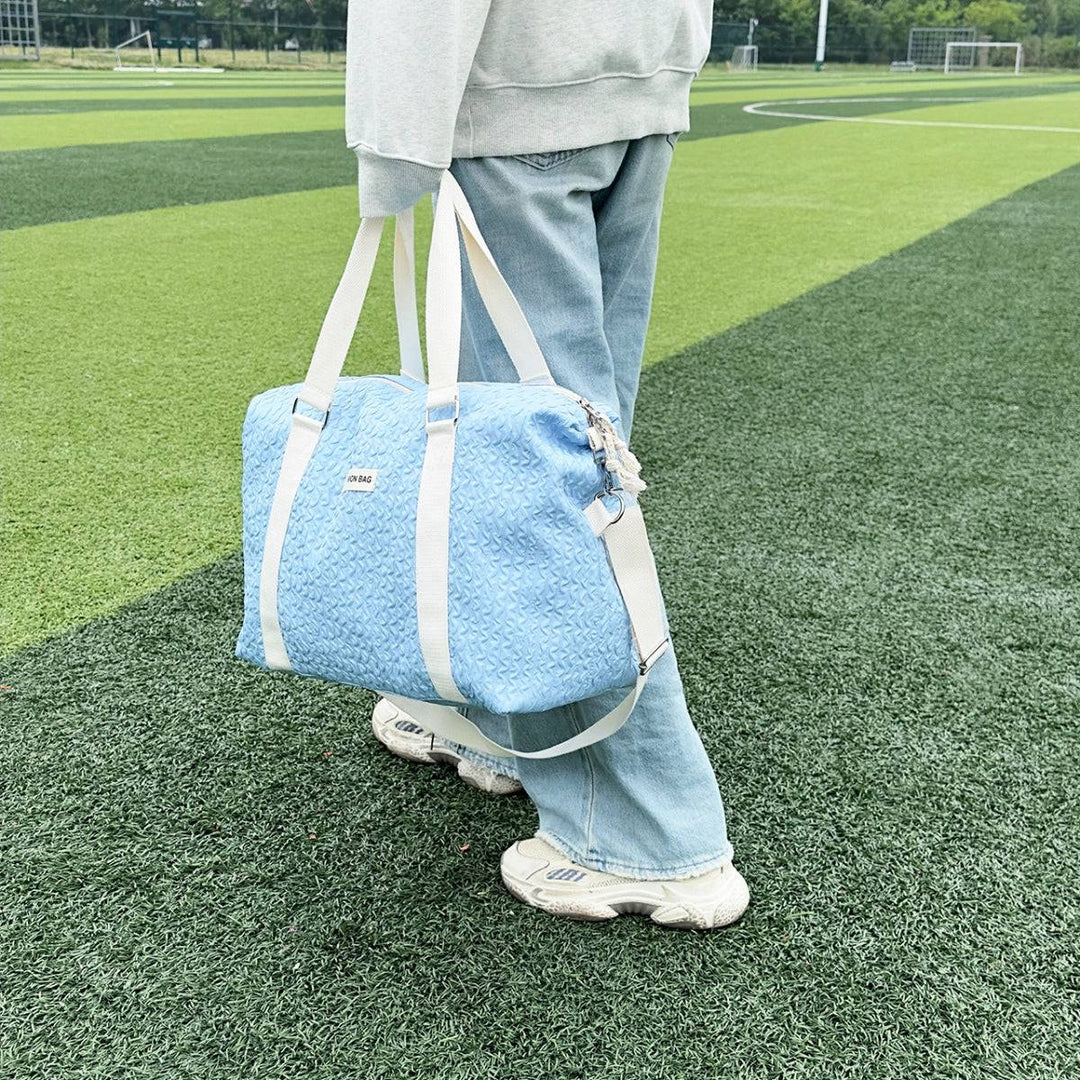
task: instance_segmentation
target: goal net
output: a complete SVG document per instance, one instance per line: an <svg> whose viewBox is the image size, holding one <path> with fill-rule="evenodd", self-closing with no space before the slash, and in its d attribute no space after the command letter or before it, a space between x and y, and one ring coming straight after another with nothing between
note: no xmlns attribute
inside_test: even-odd
<svg viewBox="0 0 1080 1080"><path fill-rule="evenodd" d="M115 48L116 65L114 71L142 70L155 70L156 62L152 39L150 31L145 31L123 42Z"/></svg>
<svg viewBox="0 0 1080 1080"><path fill-rule="evenodd" d="M758 62L758 45L739 45L734 47L731 60L731 70L736 71L756 71Z"/></svg>
<svg viewBox="0 0 1080 1080"><path fill-rule="evenodd" d="M0 59L15 59L40 60L40 30L37 0L0 0Z"/></svg>
<svg viewBox="0 0 1080 1080"><path fill-rule="evenodd" d="M1015 42L999 42L981 41L977 42L955 41L947 43L944 70L947 74L960 70L985 72L989 69L995 69L1020 76L1022 71L1023 51L1022 44Z"/></svg>
<svg viewBox="0 0 1080 1080"><path fill-rule="evenodd" d="M978 31L973 27L956 27L952 28L930 27L912 27L909 32L907 62L917 69L944 69L947 49L949 43L974 42Z"/></svg>
<svg viewBox="0 0 1080 1080"><path fill-rule="evenodd" d="M758 63L758 45L740 45L734 47L731 62L731 68L735 71L756 71Z"/></svg>

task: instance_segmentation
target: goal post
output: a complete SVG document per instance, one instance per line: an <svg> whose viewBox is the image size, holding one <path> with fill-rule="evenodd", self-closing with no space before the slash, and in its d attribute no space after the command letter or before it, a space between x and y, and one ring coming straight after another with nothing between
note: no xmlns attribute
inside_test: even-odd
<svg viewBox="0 0 1080 1080"><path fill-rule="evenodd" d="M738 72L752 72L757 70L758 60L758 45L739 45L734 47L731 60L731 70Z"/></svg>
<svg viewBox="0 0 1080 1080"><path fill-rule="evenodd" d="M161 66L157 57L158 46L162 44L161 39L156 46L149 30L133 36L114 48L116 62L113 70L117 72L126 72L151 71L156 73L189 74L224 73L224 67L193 66Z"/></svg>
<svg viewBox="0 0 1080 1080"><path fill-rule="evenodd" d="M1023 46L1019 42L969 41L953 41L946 44L944 72L948 74L960 70L966 71L979 70L994 66L1011 66L1013 75L1022 74ZM991 50L1012 51L1014 55L1010 65L994 64ZM967 62L955 63L958 57L970 57Z"/></svg>
<svg viewBox="0 0 1080 1080"><path fill-rule="evenodd" d="M119 44L115 49L116 64L113 71L145 70L147 68L154 71L156 64L151 31L144 31ZM131 62L137 61L145 55L145 62ZM145 46L145 54L142 52Z"/></svg>

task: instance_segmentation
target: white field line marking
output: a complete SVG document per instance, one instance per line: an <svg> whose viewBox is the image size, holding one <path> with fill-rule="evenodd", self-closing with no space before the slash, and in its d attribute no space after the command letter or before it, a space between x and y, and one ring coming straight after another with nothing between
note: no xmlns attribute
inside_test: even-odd
<svg viewBox="0 0 1080 1080"><path fill-rule="evenodd" d="M1076 134L1080 135L1080 128L1050 126L938 121L801 113L782 111L766 106L791 105L861 103L883 103L910 102L914 105L925 103L967 103L1002 99L983 97L955 98L912 98L900 97L856 98L850 97L827 99L800 99L785 103L761 102L743 106L743 111L753 115L816 121L826 121L926 127Z"/></svg>

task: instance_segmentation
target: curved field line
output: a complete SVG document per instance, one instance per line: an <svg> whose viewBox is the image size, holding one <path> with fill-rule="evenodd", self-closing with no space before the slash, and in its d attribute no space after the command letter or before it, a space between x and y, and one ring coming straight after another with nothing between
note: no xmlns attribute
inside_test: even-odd
<svg viewBox="0 0 1080 1080"><path fill-rule="evenodd" d="M880 97L868 98L799 99L788 102L761 102L743 106L743 111L753 115L814 121L827 121L925 127L1076 134L1080 135L1080 128L1049 126L919 120L878 117L847 116L781 111L774 106L862 103L893 103L911 101L914 106L923 103L967 103L990 100L984 97L966 98L930 98Z"/></svg>

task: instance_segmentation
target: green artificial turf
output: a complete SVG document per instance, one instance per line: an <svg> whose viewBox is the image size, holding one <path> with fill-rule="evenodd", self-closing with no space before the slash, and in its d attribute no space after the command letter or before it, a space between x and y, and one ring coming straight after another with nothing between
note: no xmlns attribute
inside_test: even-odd
<svg viewBox="0 0 1080 1080"><path fill-rule="evenodd" d="M1080 1069L1077 1004L1080 657L1076 490L1080 479L1080 310L1066 284L1078 276L1080 167L1019 191L873 264L654 365L645 373L635 439L651 484L646 503L692 709L722 782L736 854L755 898L741 925L714 935L665 932L628 917L606 927L566 923L521 907L496 884L498 852L534 824L525 800L497 800L384 755L366 732L368 694L247 668L230 657L240 612L239 561L233 556L107 618L8 657L3 674L0 806L0 1072L20 1080L142 1077L441 1078L828 1080L1066 1080Z"/></svg>
<svg viewBox="0 0 1080 1080"><path fill-rule="evenodd" d="M22 73L0 72L0 92L5 100L31 100L41 97L72 100L80 100L88 96L100 100L148 99L159 96L174 98L197 97L212 94L217 98L246 97L254 93L278 93L285 91L297 96L318 96L344 87L343 74L321 75L309 72L295 77L274 77L272 73L231 73L224 75L188 75L180 81L166 74L104 77L100 72L85 71L73 72L68 80L46 82L38 78L27 78Z"/></svg>
<svg viewBox="0 0 1080 1080"><path fill-rule="evenodd" d="M156 108L126 111L69 112L50 115L47 124L35 115L14 115L5 117L0 142L0 152L75 145L93 145L133 141L181 140L294 131L334 130L340 133L344 126L344 100L332 105L309 106L299 99L292 107L244 107L232 102L217 109L203 109L187 105L169 110L166 117Z"/></svg>
<svg viewBox="0 0 1080 1080"><path fill-rule="evenodd" d="M277 96L226 96L221 94L204 97L162 95L146 98L139 95L130 95L125 99L118 100L84 96L68 99L58 99L54 96L30 99L12 99L0 96L0 115L57 115L75 113L171 110L176 109L219 109L303 107L326 107L343 105L342 92L313 95L294 93Z"/></svg>
<svg viewBox="0 0 1080 1080"><path fill-rule="evenodd" d="M253 197L262 187L337 180L349 154L328 132L324 157L315 134L296 133L289 146L313 163L309 172L287 154L271 165L272 145L252 136L238 152L232 139L175 140L176 154L157 143L117 147L83 146L47 152L58 182L40 183L40 169L24 168L14 213L64 215L139 207L156 198L197 202L217 194L223 201L9 230L4 241L5 424L0 432L0 520L4 565L0 574L0 654L106 612L232 551L237 535L238 435L246 400L268 386L300 379L356 224L351 186ZM648 362L655 362L710 334L722 331L897 248L1018 187L1080 160L1080 139L1053 134L815 124L687 143L678 149L669 187ZM387 275L380 269L351 370L391 369L395 350ZM22 117L46 128L64 117Z"/></svg>
<svg viewBox="0 0 1080 1080"><path fill-rule="evenodd" d="M0 230L180 205L189 205L355 183L355 163L339 129L202 138L79 144L10 151L0 155L0 181L5 195L0 211ZM806 121L755 116L742 112L742 102L723 102L692 107L692 130L684 140L757 132L800 124ZM166 97L149 101L136 96L120 102L103 102L89 97L65 104L92 108L192 108L196 104L185 98ZM878 113L887 110L911 109L910 95L898 103L854 103L849 106L829 106L835 112ZM255 96L244 101L225 97L210 99L219 107L266 107L269 101L285 107L296 103L290 96L271 99ZM6 108L28 112L52 107L49 100L13 101ZM51 181L44 189L39 179L45 174ZM0 114L6 103L0 96Z"/></svg>
<svg viewBox="0 0 1080 1080"><path fill-rule="evenodd" d="M0 182L6 195L0 210L0 228L8 229L174 206L185 206L288 192L356 184L356 160L339 129L155 142L124 142L18 151L0 155ZM45 174L52 180L44 191L40 179ZM186 258L188 253L181 247L177 257Z"/></svg>
<svg viewBox="0 0 1080 1080"><path fill-rule="evenodd" d="M148 94L145 83L123 90L98 88L97 94L41 90L0 90L0 114L52 116L67 113L95 113L73 133L74 145L37 145L0 154L0 179L5 195L0 211L0 230L143 210L342 185L353 182L354 168L339 129L223 135L205 127L193 138L174 138L172 117L159 117L158 126L171 137L158 141L122 141L125 131L113 124L112 112L193 110L283 108L340 102L343 90L324 83L324 90L291 83L265 85L232 82L210 96L213 85L166 85ZM1024 83L974 77L959 84L931 78L882 86L880 80L822 84L798 79L724 82L724 90L708 89L717 83L704 80L693 96L691 131L683 135L684 142L800 125L808 121L747 114L742 107L750 101L832 95L853 96L857 100L831 102L820 109L834 115L864 115L937 108L940 95L989 100L998 111L1001 99L1040 97L1075 92L1080 80L1041 77ZM104 125L117 141L101 143L94 132ZM1020 122L1037 122L1028 103ZM39 183L42 175L51 177L47 187ZM1076 106L1064 105L1065 116Z"/></svg>
<svg viewBox="0 0 1080 1080"><path fill-rule="evenodd" d="M744 105L753 102L776 100L786 102L826 96L829 102L814 107L791 105L790 111L835 116L865 116L938 107L943 99L953 98L964 104L990 103L996 112L1001 102L1074 93L1080 88L1080 78L1057 83L1034 82L1003 86L1001 82L941 85L937 83L895 86L867 85L858 90L845 85L842 95L822 93L819 85L810 93L803 87L784 86L782 94L774 88L755 88L736 94L729 90L719 93L704 91L694 94L690 130L680 137L685 141L764 130L814 122L795 118L772 117L744 112ZM1025 101L1019 106L1025 117L1024 123L1040 123L1032 115L1030 105ZM1075 104L1065 106L1077 116ZM963 120L963 108L955 119ZM851 101L837 100L849 96Z"/></svg>

